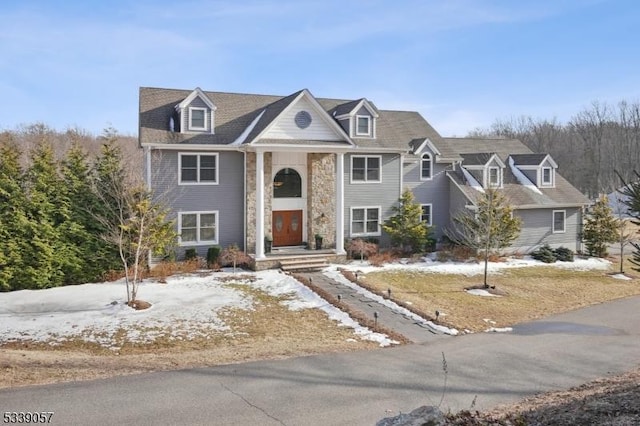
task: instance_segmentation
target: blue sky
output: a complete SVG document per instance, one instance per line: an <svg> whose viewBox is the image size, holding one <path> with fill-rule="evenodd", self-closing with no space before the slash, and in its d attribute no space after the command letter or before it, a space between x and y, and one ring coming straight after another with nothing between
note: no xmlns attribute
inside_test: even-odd
<svg viewBox="0 0 640 426"><path fill-rule="evenodd" d="M138 90L140 86L286 95L307 87L316 97L368 98L381 109L418 110L441 134L462 136L477 127L487 127L496 120L524 115L565 121L593 101L616 103L621 100L636 101L640 98L640 2L633 0L359 0L280 0L262 1L220 0L154 1L24 0L0 4L0 115L0 129L14 129L20 124L42 122L60 130L76 126L97 134L110 124L124 134L137 135Z"/></svg>

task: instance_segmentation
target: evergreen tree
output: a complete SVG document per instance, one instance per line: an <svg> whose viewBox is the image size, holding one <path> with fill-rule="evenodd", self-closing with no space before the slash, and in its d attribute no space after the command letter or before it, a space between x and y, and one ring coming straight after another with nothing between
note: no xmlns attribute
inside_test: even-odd
<svg viewBox="0 0 640 426"><path fill-rule="evenodd" d="M487 277L489 255L494 252L507 247L519 236L521 224L520 218L513 216L511 208L503 194L494 189L486 189L484 195L478 199L476 212L464 211L453 217L453 228L445 231L448 237L454 241L483 253L484 263L484 286L488 288Z"/></svg>
<svg viewBox="0 0 640 426"><path fill-rule="evenodd" d="M395 214L386 221L381 227L389 234L393 243L398 246L404 251L416 252L424 249L426 243L430 232L430 227L422 221L422 208L420 204L415 201L413 194L408 188L402 194L399 200L399 205L392 208Z"/></svg>
<svg viewBox="0 0 640 426"><path fill-rule="evenodd" d="M31 283L24 283L32 288L42 288L58 286L64 283L66 274L77 267L79 254L78 248L71 244L68 237L74 225L70 222L70 204L66 189L58 173L52 147L47 141L43 139L30 153L31 165L26 173L27 213L31 226L27 227L32 245L32 255L25 258L25 271L31 278Z"/></svg>
<svg viewBox="0 0 640 426"><path fill-rule="evenodd" d="M589 254L593 256L602 257L606 257L608 244L615 243L618 239L618 222L608 204L607 196L601 196L594 204L589 214L585 219L585 223L583 233L583 240L585 243Z"/></svg>
<svg viewBox="0 0 640 426"><path fill-rule="evenodd" d="M29 220L26 213L26 206L27 202L22 184L23 173L19 161L21 153L10 136L4 139L0 145L0 291L8 291L25 287L20 281L24 265L24 257L30 253L29 241L25 232L28 227Z"/></svg>
<svg viewBox="0 0 640 426"><path fill-rule="evenodd" d="M101 148L101 152L94 165L93 173L95 192L100 199L100 203L97 207L95 212L101 219L103 225L108 229L120 223L119 212L126 207L122 198L122 194L124 194L124 188L128 182L121 149L117 144L117 134L114 129L109 128L104 131L102 138L104 142Z"/></svg>
<svg viewBox="0 0 640 426"><path fill-rule="evenodd" d="M69 283L83 283L98 280L107 271L119 268L117 253L114 245L109 243L102 237L106 230L100 221L96 219L94 211L100 210L102 200L95 194L91 173L86 154L78 144L74 144L67 153L61 169L70 204L70 220L72 224L67 235L69 243L78 248L79 254L78 262L75 268L66 272L65 281Z"/></svg>
<svg viewBox="0 0 640 426"><path fill-rule="evenodd" d="M624 196L628 197L624 202L627 206L630 214L634 219L631 221L636 225L640 225L640 174L636 171L634 171L636 181L632 182L626 182L618 173L618 176L623 183L623 189L621 192ZM636 266L631 268L636 271L640 271L640 244L634 242L630 242L634 249L630 262Z"/></svg>

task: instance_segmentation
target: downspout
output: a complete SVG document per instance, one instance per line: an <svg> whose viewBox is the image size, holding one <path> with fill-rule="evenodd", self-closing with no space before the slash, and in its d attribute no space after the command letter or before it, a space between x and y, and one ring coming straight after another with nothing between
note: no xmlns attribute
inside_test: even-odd
<svg viewBox="0 0 640 426"><path fill-rule="evenodd" d="M400 166L399 164L400 171L399 176L400 174L399 185L399 195L398 200L402 197L403 190L403 186L404 158L404 154L400 154L399 159L400 157Z"/></svg>
<svg viewBox="0 0 640 426"><path fill-rule="evenodd" d="M151 191L152 187L151 176L151 147L145 147L146 171L146 175L147 191Z"/></svg>

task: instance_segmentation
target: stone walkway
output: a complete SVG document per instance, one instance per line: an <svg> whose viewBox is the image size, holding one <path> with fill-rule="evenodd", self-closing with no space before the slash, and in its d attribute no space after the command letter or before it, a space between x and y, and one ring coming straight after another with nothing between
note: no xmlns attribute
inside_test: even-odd
<svg viewBox="0 0 640 426"><path fill-rule="evenodd" d="M378 316L377 320L380 325L393 330L415 343L423 343L447 336L431 327L425 322L418 321L406 315L383 304L369 298L364 295L357 292L353 289L326 276L321 272L309 272L300 274L311 279L313 283L326 291L336 297L340 296L342 302L348 305L351 309L359 311L367 315L373 320L377 311Z"/></svg>

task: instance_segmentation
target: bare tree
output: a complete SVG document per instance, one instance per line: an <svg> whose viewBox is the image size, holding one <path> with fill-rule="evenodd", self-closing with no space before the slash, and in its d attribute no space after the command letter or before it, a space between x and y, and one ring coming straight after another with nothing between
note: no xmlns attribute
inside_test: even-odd
<svg viewBox="0 0 640 426"><path fill-rule="evenodd" d="M509 246L518 236L520 232L521 219L512 215L512 209L503 194L494 189L487 189L477 202L477 208L473 211L464 211L453 217L453 229L445 229L445 234L452 240L458 243L482 252L484 261L484 276L483 283L485 288L489 287L487 280L488 268L488 260L491 253Z"/></svg>

